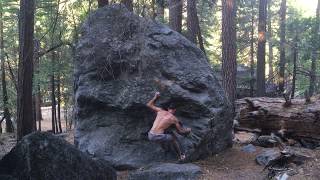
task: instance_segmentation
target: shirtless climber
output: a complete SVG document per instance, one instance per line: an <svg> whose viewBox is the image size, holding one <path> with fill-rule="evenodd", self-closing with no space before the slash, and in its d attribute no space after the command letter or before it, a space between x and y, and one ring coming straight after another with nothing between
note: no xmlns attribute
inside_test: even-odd
<svg viewBox="0 0 320 180"><path fill-rule="evenodd" d="M171 125L175 125L175 126L178 131L178 133L183 134L189 133L191 132L191 128L183 128L180 124L179 120L174 116L176 109L172 106L165 110L154 105L155 102L160 95L160 93L156 92L154 97L147 104L147 106L157 113L157 115L152 127L148 134L149 141L153 141L159 143L168 143L172 142L176 151L178 155L179 160L184 160L185 156L182 152L177 141L177 138L173 135L169 134L165 134L165 130L171 126Z"/></svg>

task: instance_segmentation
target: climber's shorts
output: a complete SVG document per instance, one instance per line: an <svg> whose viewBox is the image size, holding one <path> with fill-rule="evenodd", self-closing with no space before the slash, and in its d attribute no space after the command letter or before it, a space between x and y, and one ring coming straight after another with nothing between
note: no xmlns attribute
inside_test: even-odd
<svg viewBox="0 0 320 180"><path fill-rule="evenodd" d="M173 140L173 136L169 134L156 134L149 131L148 134L148 139L151 141L162 143L163 142L169 142Z"/></svg>

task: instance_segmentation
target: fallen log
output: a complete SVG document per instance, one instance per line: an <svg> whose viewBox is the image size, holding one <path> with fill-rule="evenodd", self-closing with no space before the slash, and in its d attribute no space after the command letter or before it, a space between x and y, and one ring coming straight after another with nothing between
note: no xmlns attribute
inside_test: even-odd
<svg viewBox="0 0 320 180"><path fill-rule="evenodd" d="M258 97L256 98L248 98L240 99L236 101L237 120L241 128L254 129L260 129L262 134L277 133L284 137L294 139L320 142L320 102L319 98L311 99L311 103L306 103L304 99L292 99L290 106L287 106L286 101L282 98L274 98Z"/></svg>

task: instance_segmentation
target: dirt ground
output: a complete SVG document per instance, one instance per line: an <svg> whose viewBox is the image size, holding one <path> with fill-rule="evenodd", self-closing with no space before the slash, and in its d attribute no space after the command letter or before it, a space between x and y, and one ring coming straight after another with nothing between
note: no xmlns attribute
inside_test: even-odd
<svg viewBox="0 0 320 180"><path fill-rule="evenodd" d="M255 161L256 155L261 152L264 148L260 147L255 147L258 149L252 153L243 152L242 147L246 144L235 143L232 148L203 160L198 161L194 163L200 166L202 169L203 174L201 175L200 180L259 180L266 179L267 170L263 171L263 167L258 165ZM294 169L297 174L288 178L295 180L320 180L320 149L315 150L308 150L311 154L312 158L300 166L295 166ZM9 152L16 142L14 134L5 133L0 135L0 158L2 158L5 154ZM62 135L68 142L73 143L73 131L68 131L66 132L63 126L64 133ZM50 119L46 118L46 119L42 121L43 126L42 130L50 130ZM127 179L128 173L127 171L118 172L118 179L123 180ZM236 134L236 138L244 140L246 137L245 133Z"/></svg>

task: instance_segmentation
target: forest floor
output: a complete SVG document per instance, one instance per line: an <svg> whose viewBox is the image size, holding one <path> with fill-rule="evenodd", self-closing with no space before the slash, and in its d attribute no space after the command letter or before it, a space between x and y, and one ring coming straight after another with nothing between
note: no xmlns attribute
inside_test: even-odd
<svg viewBox="0 0 320 180"><path fill-rule="evenodd" d="M256 151L251 153L246 152L242 151L242 147L246 144L238 143L234 143L233 147L225 151L215 155L207 158L207 159L198 161L194 163L200 166L203 173L199 180L255 180L266 179L267 174L268 170L263 171L264 166L259 166L255 161L256 155L266 148L256 147ZM315 150L308 150L311 154L312 158L301 166L297 166L294 168L298 174L290 177L290 179L297 180L316 180L320 179L320 148ZM16 142L15 135L9 133L0 134L0 159L13 148ZM73 144L73 130L66 132L63 126L64 133L62 135L67 141ZM50 130L51 122L49 118L45 118L42 122L42 131ZM118 172L118 180L126 180L128 176L129 171ZM237 139L245 141L248 137L245 133L236 134Z"/></svg>

